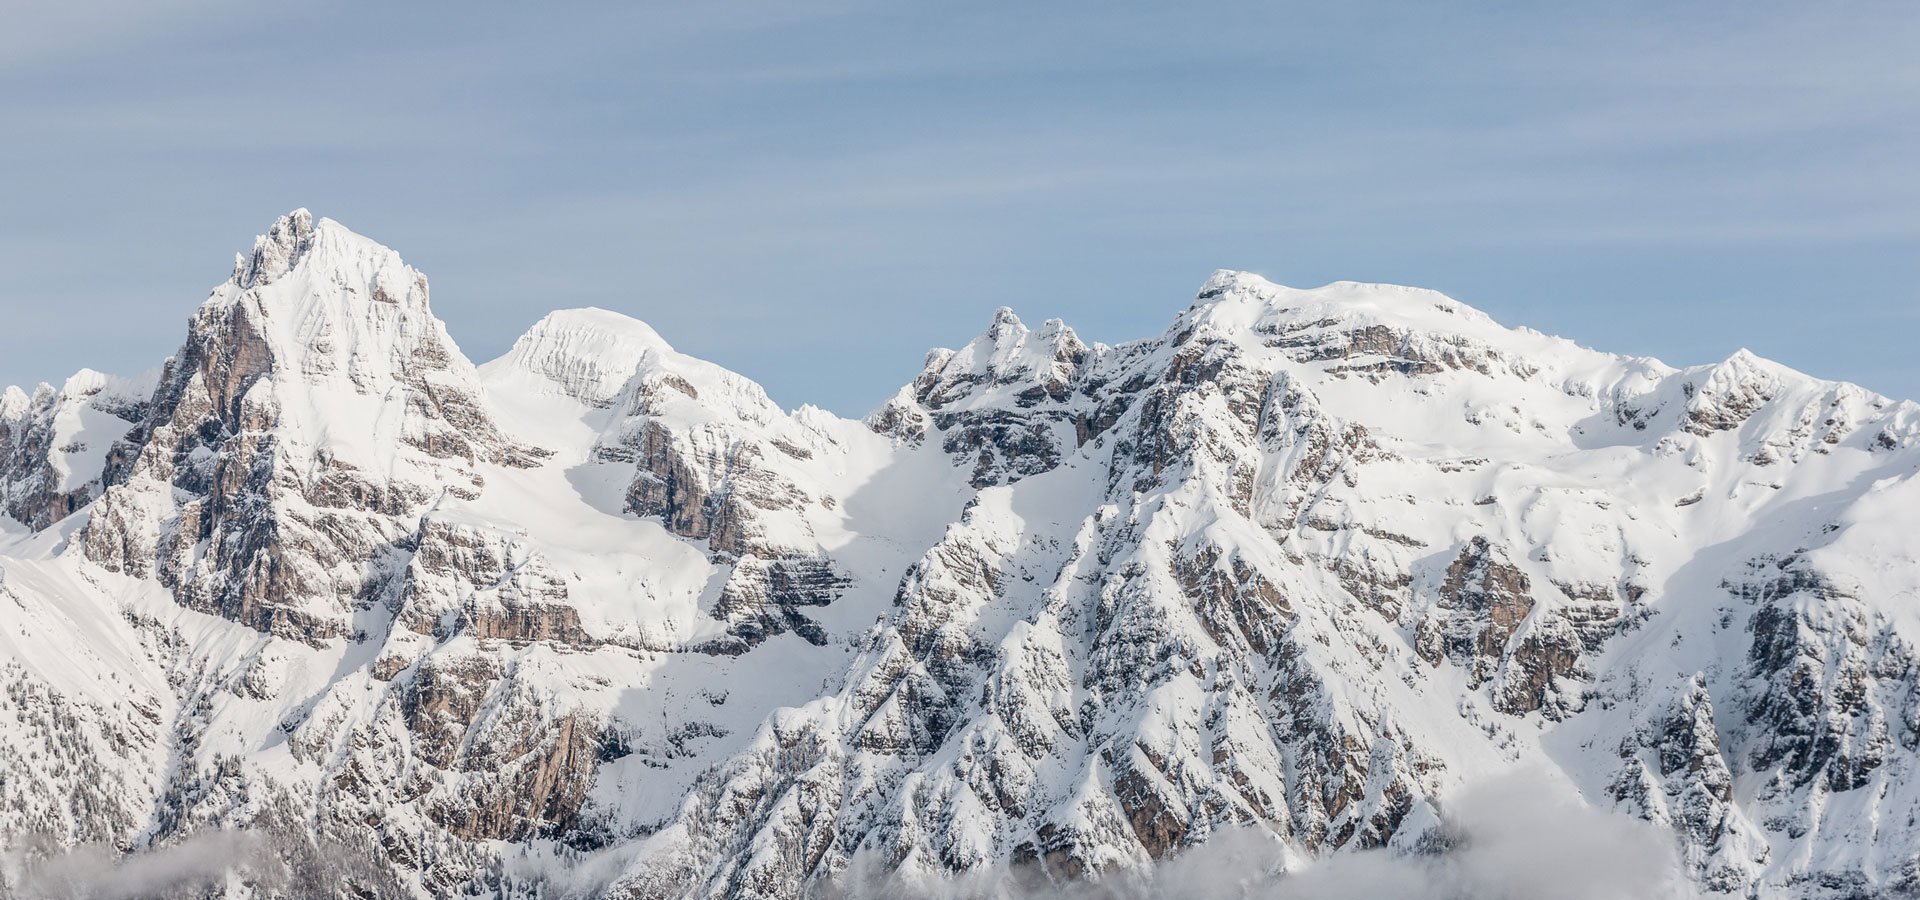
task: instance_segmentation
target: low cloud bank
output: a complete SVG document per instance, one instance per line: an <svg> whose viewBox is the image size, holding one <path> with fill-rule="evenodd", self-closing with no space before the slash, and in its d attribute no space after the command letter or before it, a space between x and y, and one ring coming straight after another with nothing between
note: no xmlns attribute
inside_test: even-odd
<svg viewBox="0 0 1920 900"><path fill-rule="evenodd" d="M48 858L22 864L17 883L13 886L18 896L54 900L83 897L89 900L141 900L209 887L235 871L261 868L269 862L261 838L247 832L225 831L195 835L172 845L122 856L101 845L83 846Z"/></svg>
<svg viewBox="0 0 1920 900"><path fill-rule="evenodd" d="M874 877L860 864L822 896L839 898L908 897L930 900L1265 900L1681 900L1697 896L1683 873L1672 834L1639 820L1589 808L1570 796L1569 789L1538 772L1523 772L1491 780L1463 792L1448 808L1449 850L1429 855L1399 855L1384 850L1334 854L1291 872L1283 871L1283 848L1268 835L1248 828L1221 833L1144 874L1062 885L1049 884L1036 872L1017 872L988 879L906 884L893 877Z"/></svg>
<svg viewBox="0 0 1920 900"><path fill-rule="evenodd" d="M1286 872L1287 850L1269 834L1253 829L1228 830L1144 873L1055 885L1034 867L974 878L908 883L859 859L843 877L813 893L824 900L1275 900L1682 900L1697 896L1682 873L1672 834L1639 820L1595 810L1575 801L1566 787L1539 773L1520 773L1478 784L1453 800L1446 813L1444 852L1407 856L1382 850L1335 854ZM140 900L217 895L224 880L245 881L257 892L298 897L334 896L343 875L385 897L406 889L383 878L372 858L373 848L281 839L255 830L202 833L164 847L122 856L100 845L43 855L14 849L0 874L0 895L51 900ZM556 884L542 896L578 896Z"/></svg>
<svg viewBox="0 0 1920 900"><path fill-rule="evenodd" d="M103 844L62 850L49 836L27 836L0 857L0 897L38 900L197 900L228 895L293 900L335 900L343 896L404 897L410 892L406 884L396 879L370 839L352 845L309 826L266 821L244 829L200 832L160 846L125 855ZM480 867L474 871L476 886L499 873Z"/></svg>
<svg viewBox="0 0 1920 900"><path fill-rule="evenodd" d="M1671 833L1636 819L1592 809L1568 797L1564 788L1537 774L1522 774L1487 782L1463 793L1450 812L1455 844L1450 852L1433 856L1394 856L1381 852L1334 855L1293 875L1276 879L1268 892L1248 895L1285 900L1524 900L1552 897L1561 900L1629 900L1692 897Z"/></svg>

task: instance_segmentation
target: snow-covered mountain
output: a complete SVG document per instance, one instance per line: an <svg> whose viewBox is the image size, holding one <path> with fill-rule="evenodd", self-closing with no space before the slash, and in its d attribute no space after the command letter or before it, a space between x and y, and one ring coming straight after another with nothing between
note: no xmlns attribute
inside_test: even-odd
<svg viewBox="0 0 1920 900"><path fill-rule="evenodd" d="M429 309L426 279L381 245L301 210L279 219L192 316L181 348L155 374L125 379L91 373L0 399L0 821L7 892L85 891L73 847L101 868L230 833L215 885L181 884L188 896L791 897L871 886L1005 895L1120 879L1226 835L1270 847L1273 884L1328 856L1446 853L1461 791L1515 767L1544 771L1567 797L1664 828L1695 891L1767 898L1920 894L1920 406L1804 375L1745 353L1685 370L1511 328L1433 291L1352 282L1296 291L1241 272L1217 272L1160 336L1114 346L1085 342L1058 320L1030 330L1008 309L959 350L934 350L920 375L865 421L779 407L750 379L678 352L645 324L601 309L552 312L494 362L469 363Z"/></svg>

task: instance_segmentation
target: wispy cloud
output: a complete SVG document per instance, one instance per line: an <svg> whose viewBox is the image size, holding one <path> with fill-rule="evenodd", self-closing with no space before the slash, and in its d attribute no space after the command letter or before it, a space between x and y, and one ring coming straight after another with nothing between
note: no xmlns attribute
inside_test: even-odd
<svg viewBox="0 0 1920 900"><path fill-rule="evenodd" d="M143 367L169 350L155 323L177 323L246 237L287 206L310 205L394 245L434 276L453 332L484 356L554 304L600 304L648 316L689 348L747 367L785 402L818 401L849 412L883 396L930 342L957 342L994 305L1046 305L1094 335L1129 337L1164 319L1205 272L1222 265L1262 269L1284 280L1383 277L1492 291L1465 300L1520 311L1508 318L1552 327L1564 307L1658 286L1675 309L1696 301L1689 280L1750 294L1756 308L1793 309L1783 285L1835 267L1830 328L1877 308L1869 286L1909 278L1920 229L1920 61L1920 8L1902 0L1561 6L1248 3L904 7L861 0L792 4L574 4L565 15L504 4L466 10L374 3L243 9L212 0L171 0L101 17L35 3L0 43L0 112L23 139L0 145L0 166L21 173L0 223L0 301L21 309L121 297L129 333L0 334L0 380L57 379L105 340ZM1842 358L1787 361L1829 376L1908 367L1894 393L1920 393L1920 375L1889 336ZM1809 325L1755 313L1732 341L1759 346ZM1685 249L1707 270L1688 280L1623 264ZM1628 352L1650 352L1643 329L1578 335ZM1576 262L1582 280L1520 297L1505 286L1545 283ZM859 335L813 306L823 299L869 326ZM100 246L117 248L116 266L97 265ZM704 319L677 305L697 292Z"/></svg>
<svg viewBox="0 0 1920 900"><path fill-rule="evenodd" d="M0 30L0 72L64 56L100 57L139 43L168 38L203 25L217 16L238 12L243 6L233 0L100 0L83 3L55 2L51 0L25 0L7 7L7 27Z"/></svg>

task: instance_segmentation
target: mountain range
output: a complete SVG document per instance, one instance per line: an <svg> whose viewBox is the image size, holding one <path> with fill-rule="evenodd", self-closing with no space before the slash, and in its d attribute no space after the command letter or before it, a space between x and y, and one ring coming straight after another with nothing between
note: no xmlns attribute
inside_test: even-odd
<svg viewBox="0 0 1920 900"><path fill-rule="evenodd" d="M1250 897L1342 859L1437 860L1495 840L1462 825L1474 788L1527 770L1526 806L1565 808L1657 835L1679 893L1817 899L1920 895L1920 406L1799 373L1746 352L1690 369L1597 351L1493 319L1438 292L1348 281L1302 291L1236 271L1215 272L1159 335L1114 346L1085 341L1058 319L1032 329L1005 308L960 349L931 351L918 377L863 420L776 405L751 379L679 352L643 322L597 308L551 312L492 362L469 362L429 307L427 279L380 244L300 209L276 221L191 316L178 351L145 376L81 374L0 400L0 784L1 890L17 896L768 898L896 894L1025 896L1128 885L1214 846L1259 859L1235 889Z"/></svg>

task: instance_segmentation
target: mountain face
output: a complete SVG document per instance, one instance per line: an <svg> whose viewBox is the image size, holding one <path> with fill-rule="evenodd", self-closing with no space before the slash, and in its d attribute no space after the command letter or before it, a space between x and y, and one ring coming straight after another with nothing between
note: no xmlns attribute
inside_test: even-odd
<svg viewBox="0 0 1920 900"><path fill-rule="evenodd" d="M1740 354L1684 370L1506 327L1437 292L1351 282L1295 291L1244 273L1218 272L1160 336L1115 346L1085 342L1058 320L1031 330L1005 308L963 348L932 352L921 374L863 422L776 406L752 380L676 351L642 322L592 308L551 313L494 362L472 365L429 309L426 279L378 244L301 210L276 222L192 316L180 349L154 374L126 380L93 373L0 399L0 832L13 849L0 873L19 896L87 894L71 852L135 859L235 834L212 882L180 883L181 896L790 897L862 890L862 873L883 872L892 888L1012 896L1142 873L1212 840L1255 838L1275 850L1272 879L1342 855L1447 853L1461 790L1515 767L1538 769L1586 805L1661 828L1692 891L1757 898L1920 895L1920 408Z"/></svg>

